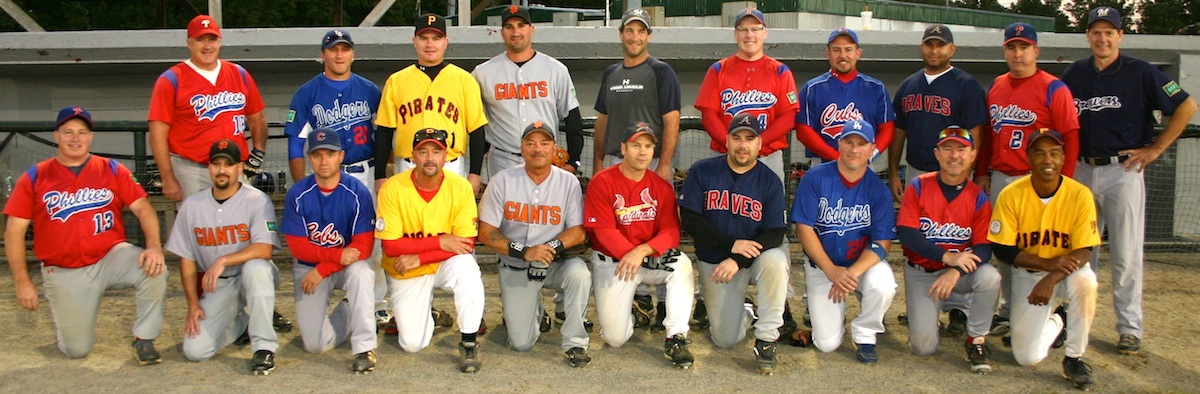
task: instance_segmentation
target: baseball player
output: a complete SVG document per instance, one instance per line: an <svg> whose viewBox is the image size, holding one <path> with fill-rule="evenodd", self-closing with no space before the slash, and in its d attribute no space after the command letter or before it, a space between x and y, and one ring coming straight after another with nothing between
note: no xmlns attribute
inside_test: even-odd
<svg viewBox="0 0 1200 394"><path fill-rule="evenodd" d="M534 29L528 8L514 5L506 8L501 12L502 22L501 34L506 48L504 52L477 66L471 73L483 90L482 97L488 120L486 139L491 146L488 156L488 174L491 176L522 163L521 132L534 121L552 122L551 127L556 127L560 119L566 119L566 128L568 159L563 168L572 173L581 166L579 160L584 144L583 127L574 85L566 66L551 56L533 49L532 44Z"/></svg>
<svg viewBox="0 0 1200 394"><path fill-rule="evenodd" d="M1072 92L1079 115L1080 162L1073 177L1092 191L1098 211L1098 232L1107 228L1112 266L1114 309L1117 313L1118 352L1125 354L1138 353L1143 335L1141 298L1143 279L1143 252L1145 221L1145 183L1142 171L1159 157L1179 136L1197 110L1196 102L1172 80L1155 67L1139 59L1120 55L1119 48L1123 36L1121 15L1113 7L1097 7L1089 13L1087 37L1093 56L1077 61L1066 69L1061 79ZM1154 135L1154 109L1171 117L1162 134ZM1090 261L1099 261L1099 248L1095 248Z"/></svg>
<svg viewBox="0 0 1200 394"><path fill-rule="evenodd" d="M1081 359L1087 346L1096 305L1097 279L1088 261L1093 249L1101 244L1096 224L1096 211L1092 194L1084 185L1060 173L1067 163L1066 138L1056 131L1043 129L1029 135L1025 143L1029 166L1034 169L1032 173L1007 186L999 193L989 226L988 240L992 243L996 258L1014 265L1012 272L1011 328L1013 356L1019 365L1032 366L1046 357L1050 348L1066 345L1062 374L1077 388L1087 390L1093 386L1091 367ZM1069 299L1069 306L1060 306L1052 311L1051 302L1060 297Z"/></svg>
<svg viewBox="0 0 1200 394"><path fill-rule="evenodd" d="M991 216L991 207L988 197L970 178L974 160L977 155L972 134L965 128L951 127L941 132L934 149L939 170L912 178L904 192L896 222L898 235L907 261L904 270L909 333L908 346L914 354L924 356L933 354L939 345L938 314L942 304L953 294L972 294L972 303L966 324L967 338L965 343L966 357L975 373L991 372L990 350L985 343L999 296L1000 275L988 262L992 257L991 247L986 238L986 229Z"/></svg>
<svg viewBox="0 0 1200 394"><path fill-rule="evenodd" d="M375 272L370 261L375 213L368 186L345 174L342 163L345 153L338 130L322 127L307 134L308 160L315 173L295 183L287 193L281 228L296 262L293 266L296 316L300 326L302 342L305 350L312 353L324 352L349 339L352 353L356 355L351 369L356 373L369 373L376 368L376 331L373 317ZM335 287L344 290L346 297L327 315L330 296Z"/></svg>
<svg viewBox="0 0 1200 394"><path fill-rule="evenodd" d="M666 335L664 354L677 367L687 369L693 364L694 358L687 346L689 316L695 291L691 259L679 252L679 222L673 186L649 171L658 139L653 130L646 127L631 127L625 131L621 150L622 162L597 174L590 182L584 205L585 225L595 253L592 261L595 271L596 307L601 327L601 335L610 346L621 347L632 336L634 326L629 309L637 286L643 284L665 285L667 293L663 300L667 306L662 312Z"/></svg>
<svg viewBox="0 0 1200 394"><path fill-rule="evenodd" d="M869 171L868 164L875 151L875 129L864 120L849 120L840 127L837 161L816 165L801 178L791 210L791 221L795 223L797 236L809 261L805 268L808 305L813 325L812 342L822 352L831 352L840 347L845 333L844 320L846 301L851 295L857 296L862 304L859 316L851 322L851 336L857 346L857 360L867 364L877 362L876 335L884 331L883 318L894 297L897 285L892 271L886 260L888 248L895 237L895 217L889 191L881 180Z"/></svg>
<svg viewBox="0 0 1200 394"><path fill-rule="evenodd" d="M26 262L25 236L31 224L35 228L33 246L35 255L42 263L41 273L54 319L58 350L70 358L86 357L93 349L100 298L107 289L137 287L136 318L133 327L133 350L140 365L159 363L161 359L152 342L161 333L166 282L166 270L160 241L157 214L146 197L146 193L126 167L114 160L92 155L89 151L93 136L91 114L81 107L66 107L59 111L53 136L58 146L56 155L30 167L18 178L4 208L7 222L4 240L6 257L11 270L17 303L26 310L37 311L39 303L37 286L31 281ZM122 212L126 206L136 216L146 240L146 249L127 243Z"/></svg>
<svg viewBox="0 0 1200 394"><path fill-rule="evenodd" d="M777 175L757 160L763 143L761 123L754 115L747 113L736 116L730 124L726 144L727 154L698 161L690 168L679 198L682 226L695 240L703 295L711 322L710 331L713 343L722 348L733 347L745 337L747 328L753 323L757 369L760 374L772 374L776 366L775 352L780 334L789 277L788 251L781 247L786 230L783 186ZM757 285L757 316L747 313L744 296L748 285L753 282Z"/></svg>
<svg viewBox="0 0 1200 394"><path fill-rule="evenodd" d="M376 213L375 237L382 240L384 252L383 265L389 279L390 302L397 325L399 346L406 352L418 352L430 344L435 322L431 313L432 291L435 287L453 292L460 335L458 367L463 372L477 372L480 367L477 337L484 307L484 290L479 268L472 254L477 230L477 209L470 183L460 175L444 167L450 144L451 134L444 130L426 128L415 132L410 146L415 167L392 176L379 188L379 202Z"/></svg>
<svg viewBox="0 0 1200 394"><path fill-rule="evenodd" d="M525 130L521 138L521 148L524 164L492 174L488 187L480 203L480 239L493 250L507 252L499 254L499 278L509 345L516 351L529 351L540 336L540 320L542 316L541 291L544 286L563 292L565 321L562 327L562 347L570 364L579 369L591 363L587 351L590 338L584 326L584 319L591 290L591 274L583 260L565 251L584 243L582 190L578 180L574 175L551 164L551 158L557 149L554 129L541 121L534 121Z"/></svg>
<svg viewBox="0 0 1200 394"><path fill-rule="evenodd" d="M181 258L181 279L188 306L184 325L183 356L189 360L200 361L213 357L220 349L233 343L240 333L248 334L254 354L250 364L250 371L257 375L267 375L275 368L275 353L279 345L272 323L272 315L279 278L278 269L270 259L279 243L274 205L266 194L239 181L242 172L241 151L234 140L221 140L212 144L207 162L213 187L190 196L181 205L166 248Z"/></svg>

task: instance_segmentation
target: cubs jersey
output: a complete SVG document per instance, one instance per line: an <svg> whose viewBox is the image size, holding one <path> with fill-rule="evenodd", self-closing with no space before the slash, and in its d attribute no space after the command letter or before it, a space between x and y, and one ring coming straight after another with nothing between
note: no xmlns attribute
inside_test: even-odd
<svg viewBox="0 0 1200 394"><path fill-rule="evenodd" d="M584 227L588 232L592 247L604 255L620 258L639 245L646 243L659 254L669 249L678 247L680 240L680 224L673 186L651 172L647 171L639 181L630 180L620 171L619 164L603 170L595 175L590 182L584 201Z"/></svg>
<svg viewBox="0 0 1200 394"><path fill-rule="evenodd" d="M204 165L208 163L209 147L218 140L229 139L237 143L242 153L241 161L247 160L250 151L247 147L247 115L257 114L263 110L264 104L256 84L248 72L239 65L220 59L215 83L210 82L185 62L177 64L161 74L155 83L150 102L148 120L165 122L170 125L168 136L168 146L171 153Z"/></svg>
<svg viewBox="0 0 1200 394"><path fill-rule="evenodd" d="M768 56L764 56L756 61L745 61L734 55L711 64L700 87L695 103L696 109L717 111L720 116L721 129L708 131L713 140L710 145L713 150L722 153L728 152L724 143L727 136L727 127L734 117L742 113L753 114L760 123L762 130L766 131L773 120L787 116L794 117L799 108L794 77L786 65ZM785 130L783 135L764 135L760 156L765 156L788 147L788 139Z"/></svg>
<svg viewBox="0 0 1200 394"><path fill-rule="evenodd" d="M476 237L478 216L472 187L466 179L455 173L442 170L444 179L439 189L430 201L426 201L419 193L413 181L413 169L390 177L380 188L376 213L375 238L386 241L407 238L419 238L434 237L444 234L450 234L462 237ZM396 257L384 254L382 265L387 274L399 280L436 273L439 263L422 265L401 275L394 268Z"/></svg>
<svg viewBox="0 0 1200 394"><path fill-rule="evenodd" d="M379 105L381 92L376 84L356 74L352 74L348 80L342 81L331 80L322 73L302 85L292 98L283 133L289 137L288 159L305 158L305 143L309 132L322 127L328 127L338 132L342 149L346 152L343 162L347 164L355 163L373 158L374 150L374 117Z"/></svg>
<svg viewBox="0 0 1200 394"><path fill-rule="evenodd" d="M574 86L567 68L559 61L546 54L535 51L535 55L526 62L519 66L502 53L479 65L471 73L483 91L482 97L487 113L487 141L494 147L506 152L519 154L522 133L526 127L535 121L551 122L558 129L559 120L566 118L571 110L579 107Z"/></svg>
<svg viewBox="0 0 1200 394"><path fill-rule="evenodd" d="M126 241L122 212L124 208L147 195L128 169L114 160L93 155L88 157L77 175L53 157L28 168L16 182L4 210L7 216L31 220L34 231L34 255L46 265L68 268L77 268L91 265L103 258L114 245Z"/></svg>
<svg viewBox="0 0 1200 394"><path fill-rule="evenodd" d="M725 154L697 161L689 170L678 201L679 206L702 215L708 224L734 239L753 239L764 231L786 227L784 192L779 176L762 163L758 163L744 174L736 174L730 169ZM716 263L728 257L728 250L714 250L711 245L697 244L696 249L697 257L702 261Z"/></svg>
<svg viewBox="0 0 1200 394"><path fill-rule="evenodd" d="M604 144L604 152L609 155L620 156L620 144L623 140L623 130L631 124L641 121L649 124L661 142L664 125L662 116L670 112L681 110L681 97L680 86L677 75L670 65L653 57L648 57L646 61L632 67L626 67L623 62L618 62L608 67L603 73L594 108L597 112L608 116ZM656 144L654 157L660 157L662 144Z"/></svg>
<svg viewBox="0 0 1200 394"><path fill-rule="evenodd" d="M1067 176L1061 177L1061 184L1053 196L1048 199L1041 199L1033 188L1030 177L1026 176L1004 188L997 198L989 228L988 240L995 244L1014 246L1027 253L1044 259L1054 258L1078 249L1097 246L1101 241L1096 222L1097 218L1093 195L1085 186Z"/></svg>
<svg viewBox="0 0 1200 394"><path fill-rule="evenodd" d="M906 151L907 163L914 168L927 172L939 170L939 164L934 155L934 149L940 132L950 126L955 125L968 130L980 125L988 120L986 109L986 94L977 80L970 74L956 67L952 67L929 83L924 70L919 70L904 80L897 91L893 101L896 117L896 127L905 131L907 140Z"/></svg>
<svg viewBox="0 0 1200 394"><path fill-rule="evenodd" d="M353 236L366 233L373 233L375 214L370 192L363 183L343 172L337 185L332 191L324 191L318 185L314 175L306 176L290 188L285 198L281 230L285 236L289 236L289 243L301 236L310 244L323 248L332 248L340 250L351 245ZM304 260L297 256L297 263L318 267L319 271L337 272L342 266L326 268L319 265L319 261ZM364 259L371 254L369 245L362 255ZM322 276L327 276L327 272L321 272ZM289 248L298 248L289 244Z"/></svg>
<svg viewBox="0 0 1200 394"><path fill-rule="evenodd" d="M987 100L991 128L982 133L979 145L979 155L976 166L976 174L987 174L988 167L1010 176L1028 173L1030 169L1027 158L1025 144L1029 134L1037 131L1041 128L1049 128L1060 132L1064 136L1066 160L1062 169L1063 175L1072 176L1079 153L1078 133L1079 125L1073 97L1063 82L1039 69L1036 74L1028 78L1016 79L1007 73L996 77L988 93Z"/></svg>
<svg viewBox="0 0 1200 394"><path fill-rule="evenodd" d="M479 220L497 228L508 239L528 245L544 244L558 237L563 231L583 224L583 199L581 186L576 176L560 168L552 166L548 177L536 185L527 174L524 166L520 165L500 172L491 178L479 206ZM527 267L526 261L503 254L498 254L500 260L512 267Z"/></svg>
<svg viewBox="0 0 1200 394"><path fill-rule="evenodd" d="M896 226L918 229L927 240L947 251L959 252L969 250L973 245L988 244L986 233L992 210L988 197L979 186L970 181L966 182L963 188L952 201L947 201L945 195L940 189L937 172L930 172L912 179L905 190L896 221ZM930 270L940 270L946 267L943 263L926 258L905 245L903 249L904 255L915 264Z"/></svg>
<svg viewBox="0 0 1200 394"><path fill-rule="evenodd" d="M469 133L489 123L484 112L479 85L469 73L453 64L446 64L433 81L414 64L391 75L385 82L375 125L396 129L393 142L395 158L411 158L413 137L416 131L427 127L445 130L450 134L447 143L447 162L461 157L468 146Z"/></svg>
<svg viewBox="0 0 1200 394"><path fill-rule="evenodd" d="M839 174L836 161L816 165L801 178L791 210L791 221L813 227L825 252L835 265L846 267L852 265L873 241L895 239L895 218L890 191L880 179L869 171L858 181L849 183Z"/></svg>
<svg viewBox="0 0 1200 394"><path fill-rule="evenodd" d="M864 120L876 127L876 149L885 149L889 146L893 131L895 115L887 91L881 81L856 71L846 74L839 74L829 71L806 82L799 92L800 110L795 116L796 120L797 138L806 145L806 157L820 157L826 160L834 160L838 157L837 148L837 140L842 132L842 124L850 120Z"/></svg>
<svg viewBox="0 0 1200 394"><path fill-rule="evenodd" d="M218 202L208 188L185 199L180 207L168 241L164 247L182 258L195 261L202 273L221 256L237 252L253 244L269 244L277 248L281 246L276 232L278 228L273 201L267 195L255 188L242 184L234 195L223 202ZM241 265L225 266L222 276L226 278L240 275Z"/></svg>

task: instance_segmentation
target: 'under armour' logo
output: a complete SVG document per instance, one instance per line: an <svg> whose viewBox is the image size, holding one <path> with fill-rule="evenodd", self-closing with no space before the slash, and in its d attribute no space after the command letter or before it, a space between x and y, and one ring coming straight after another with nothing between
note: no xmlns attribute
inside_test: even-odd
<svg viewBox="0 0 1200 394"><path fill-rule="evenodd" d="M624 85L628 85L630 83L630 79L623 79L622 84Z"/></svg>

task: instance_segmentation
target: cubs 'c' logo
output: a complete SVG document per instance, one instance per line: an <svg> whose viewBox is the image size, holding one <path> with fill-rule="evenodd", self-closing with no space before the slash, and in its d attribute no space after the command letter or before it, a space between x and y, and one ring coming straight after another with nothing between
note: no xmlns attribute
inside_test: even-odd
<svg viewBox="0 0 1200 394"><path fill-rule="evenodd" d="M314 137L317 142L323 142L326 140L327 136L326 137L326 132L323 131L319 131Z"/></svg>

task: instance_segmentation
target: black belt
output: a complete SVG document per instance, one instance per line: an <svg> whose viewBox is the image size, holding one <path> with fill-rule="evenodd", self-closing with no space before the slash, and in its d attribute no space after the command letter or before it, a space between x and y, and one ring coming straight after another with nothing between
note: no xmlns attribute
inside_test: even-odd
<svg viewBox="0 0 1200 394"><path fill-rule="evenodd" d="M460 159L461 157L462 156L449 160L447 160L446 163L451 163L456 161ZM416 164L410 159L412 158L404 158L403 160L406 162L413 164Z"/></svg>
<svg viewBox="0 0 1200 394"><path fill-rule="evenodd" d="M1123 163L1130 158L1130 155L1121 155L1117 156L1097 157L1085 157L1081 156L1079 160L1083 162L1093 166L1101 166L1113 164Z"/></svg>
<svg viewBox="0 0 1200 394"><path fill-rule="evenodd" d="M621 261L620 260L614 257L608 256L602 253L601 253L596 252L596 256L598 256L601 261L609 261L613 263L618 263Z"/></svg>
<svg viewBox="0 0 1200 394"><path fill-rule="evenodd" d="M930 269L920 265L916 264L912 261L911 260L907 260L906 262L908 266L909 266L926 273L935 273L941 271L941 269Z"/></svg>
<svg viewBox="0 0 1200 394"><path fill-rule="evenodd" d="M500 152L515 156L520 156L523 154L519 153L516 153L507 151L494 146L493 145L492 149Z"/></svg>
<svg viewBox="0 0 1200 394"><path fill-rule="evenodd" d="M367 167L375 167L375 159L367 159L365 164L361 161L351 164L343 165L342 168L344 172L351 173L362 173L367 171Z"/></svg>
<svg viewBox="0 0 1200 394"><path fill-rule="evenodd" d="M498 265L511 269L515 270L522 271L527 269L527 267L519 267L512 265L509 264L501 260L498 260Z"/></svg>

